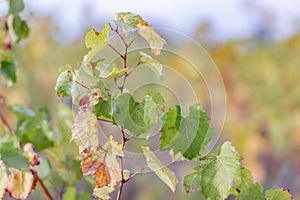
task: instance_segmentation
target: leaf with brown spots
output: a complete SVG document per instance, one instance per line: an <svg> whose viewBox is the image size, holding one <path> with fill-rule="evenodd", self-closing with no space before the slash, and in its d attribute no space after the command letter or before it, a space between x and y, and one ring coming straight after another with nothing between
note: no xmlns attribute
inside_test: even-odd
<svg viewBox="0 0 300 200"><path fill-rule="evenodd" d="M112 135L106 144L103 148L99 147L92 151L83 151L82 154L84 158L81 164L83 175L92 175L96 180L96 188L100 188L107 187L111 188L110 192L114 191L114 188L119 180L121 171L120 166L117 160L117 157L123 157L124 155L123 151L120 144L119 144L113 140Z"/></svg>
<svg viewBox="0 0 300 200"><path fill-rule="evenodd" d="M72 137L71 141L74 141L79 147L79 153L83 154L82 153L87 150L94 150L98 149L99 145L98 137L97 120L97 119L94 113L87 109L79 111L75 118L75 119L72 132Z"/></svg>

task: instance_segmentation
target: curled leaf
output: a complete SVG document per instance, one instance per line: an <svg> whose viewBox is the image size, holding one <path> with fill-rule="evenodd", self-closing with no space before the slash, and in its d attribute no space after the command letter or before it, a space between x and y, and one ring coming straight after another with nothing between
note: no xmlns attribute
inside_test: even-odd
<svg viewBox="0 0 300 200"><path fill-rule="evenodd" d="M110 199L110 198L109 194L113 192L114 190L113 188L106 186L105 186L101 188L94 188L93 195L94 196L101 199L105 200Z"/></svg>
<svg viewBox="0 0 300 200"><path fill-rule="evenodd" d="M81 153L85 151L85 149L92 150L96 150L99 146L98 136L97 121L96 116L90 110L87 109L79 111L75 118L73 127L72 132L72 137L71 141L74 141L79 147L79 153Z"/></svg>
<svg viewBox="0 0 300 200"><path fill-rule="evenodd" d="M83 175L87 175L91 174L96 180L96 187L94 191L94 195L101 198L109 198L109 193L111 193L119 180L121 171L120 166L117 160L117 156L120 157L125 156L122 149L121 144L119 144L113 140L112 135L104 146L104 148L99 147L98 149L91 151L86 151L82 152L84 158L81 164Z"/></svg>
<svg viewBox="0 0 300 200"><path fill-rule="evenodd" d="M34 165L39 165L38 155L37 152L36 152L34 147L33 144L29 143L28 143L26 144L25 144L23 148L25 156L27 157L31 165L36 166Z"/></svg>
<svg viewBox="0 0 300 200"><path fill-rule="evenodd" d="M154 59L150 56L147 54L143 52L140 52L140 62L143 64L145 64L151 67L151 69L153 69L159 76L163 76L162 69L163 71L163 65L158 61Z"/></svg>
<svg viewBox="0 0 300 200"><path fill-rule="evenodd" d="M31 173L23 171L18 170L14 168L9 168L10 174L8 178L8 184L6 189L12 197L18 199L22 199L22 200L26 199L31 192L33 187L34 187L34 177Z"/></svg>
<svg viewBox="0 0 300 200"><path fill-rule="evenodd" d="M166 43L164 39L155 31L153 27L150 26L147 22L143 21L137 25L139 34L147 41L151 48L154 55L160 55L160 53L162 49L164 44Z"/></svg>
<svg viewBox="0 0 300 200"><path fill-rule="evenodd" d="M57 80L55 87L56 92L59 97L64 97L71 96L71 89L74 77L74 73L71 66L67 65L65 65L59 69L60 73L60 74Z"/></svg>
<svg viewBox="0 0 300 200"><path fill-rule="evenodd" d="M166 43L164 39L155 31L153 27L152 27L145 21L143 19L140 15L129 12L119 12L121 13L116 13L114 17L116 21L116 24L121 27L126 35L129 33L127 32L137 29L139 34L147 41L151 48L154 55L159 55L164 44Z"/></svg>
<svg viewBox="0 0 300 200"><path fill-rule="evenodd" d="M167 184L172 191L175 192L176 186L178 184L178 180L174 173L168 168L167 167L162 165L158 158L156 156L149 148L150 147L142 147L143 152L146 159L147 165L165 184Z"/></svg>
<svg viewBox="0 0 300 200"><path fill-rule="evenodd" d="M0 199L2 199L5 193L6 188L8 181L7 172L6 174L6 169L2 160L0 160Z"/></svg>
<svg viewBox="0 0 300 200"><path fill-rule="evenodd" d="M113 68L113 69L109 74L101 76L101 78L108 78L110 77L114 79L115 78L123 76L128 70L128 68L122 68L124 69L117 68Z"/></svg>
<svg viewBox="0 0 300 200"><path fill-rule="evenodd" d="M108 45L109 32L110 28L109 25L105 25L101 33L97 32L93 29L85 35L85 43L87 48L91 48L91 49L85 57L84 55L84 62L85 64L89 63L94 56L100 51Z"/></svg>

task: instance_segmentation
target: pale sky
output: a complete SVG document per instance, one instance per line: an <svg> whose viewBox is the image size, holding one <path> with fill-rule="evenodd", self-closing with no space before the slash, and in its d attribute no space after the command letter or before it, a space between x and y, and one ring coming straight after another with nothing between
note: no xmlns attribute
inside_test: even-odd
<svg viewBox="0 0 300 200"><path fill-rule="evenodd" d="M206 21L210 22L212 26L212 37L222 40L241 38L246 38L251 36L258 31L259 27L266 18L265 16L270 14L270 18L274 21L271 29L274 38L283 38L293 34L300 28L300 4L299 0L259 0L255 1L247 0L191 0L187 1L181 0L24 0L27 11L32 13L37 16L47 16L53 19L54 23L58 26L61 32L57 37L67 41L71 41L82 36L87 28L98 26L113 18L114 12L129 11L140 14L147 21L154 26L173 29L193 36L195 29L201 22ZM5 7L4 0L0 0L0 15L4 13Z"/></svg>

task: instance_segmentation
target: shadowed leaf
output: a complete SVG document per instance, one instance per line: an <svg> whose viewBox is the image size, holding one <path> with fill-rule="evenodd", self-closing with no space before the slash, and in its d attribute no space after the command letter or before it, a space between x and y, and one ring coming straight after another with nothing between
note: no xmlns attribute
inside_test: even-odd
<svg viewBox="0 0 300 200"><path fill-rule="evenodd" d="M178 180L174 173L168 168L167 167L162 165L158 158L156 156L149 148L150 147L142 147L143 152L146 159L147 166L166 184L167 184L170 189L174 192L175 192L176 186L178 184Z"/></svg>

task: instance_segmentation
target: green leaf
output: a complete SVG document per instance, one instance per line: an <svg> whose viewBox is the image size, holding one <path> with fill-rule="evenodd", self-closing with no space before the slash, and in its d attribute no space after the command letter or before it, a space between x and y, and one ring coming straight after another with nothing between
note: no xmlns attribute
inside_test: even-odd
<svg viewBox="0 0 300 200"><path fill-rule="evenodd" d="M146 95L141 103L136 102L132 96L127 93L119 95L116 99L112 101L113 109L113 118L114 122L118 125L124 125L125 129L126 129L135 135L148 134L155 125L157 125L160 120L163 116L162 105L155 103L154 99L150 95Z"/></svg>
<svg viewBox="0 0 300 200"><path fill-rule="evenodd" d="M24 5L23 0L9 0L9 14L15 14L23 10L24 9Z"/></svg>
<svg viewBox="0 0 300 200"><path fill-rule="evenodd" d="M94 196L97 198L103 199L104 200L110 199L110 198L109 194L113 192L114 190L115 189L107 186L105 186L101 188L94 188L93 195Z"/></svg>
<svg viewBox="0 0 300 200"><path fill-rule="evenodd" d="M89 63L94 56L100 51L108 45L108 41L110 28L109 25L105 25L101 33L97 32L93 29L85 35L85 43L87 48L92 48L84 58L84 63Z"/></svg>
<svg viewBox="0 0 300 200"><path fill-rule="evenodd" d="M53 132L52 128L49 124L49 114L47 110L43 109L39 109L35 111L35 116L33 117L20 117L18 123L17 122L16 134L20 139L22 143L26 144L27 143L32 143L38 152L46 148L53 146Z"/></svg>
<svg viewBox="0 0 300 200"><path fill-rule="evenodd" d="M144 120L146 127L149 127L157 125L160 121L160 120L163 116L163 114L164 114L162 109L162 105L155 102L155 101L150 95L146 95L144 98L143 102L139 105L143 105L144 107Z"/></svg>
<svg viewBox="0 0 300 200"><path fill-rule="evenodd" d="M209 119L207 115L204 111L199 104L194 104L189 108L190 112L187 117L181 117L181 110L179 106L176 106L168 111L166 115L166 119L164 124L161 130L162 133L161 138L161 143L160 147L164 150L173 150L175 154L181 152L184 157L188 159L192 159L200 153L202 153L209 142L213 137L209 123Z"/></svg>
<svg viewBox="0 0 300 200"><path fill-rule="evenodd" d="M36 169L40 179L42 179L42 180L47 178L51 171L51 167L49 162L48 159L41 157L39 159L40 164L35 167L35 169Z"/></svg>
<svg viewBox="0 0 300 200"><path fill-rule="evenodd" d="M76 195L76 200L83 200L92 199L90 193L87 191L81 191L81 193Z"/></svg>
<svg viewBox="0 0 300 200"><path fill-rule="evenodd" d="M75 71L73 78L73 82L71 87L70 90L72 98L73 104L78 105L82 108L92 107L93 106L98 103L99 99L101 95L101 90L98 88L100 80L94 75L92 68L84 65L81 65L79 69Z"/></svg>
<svg viewBox="0 0 300 200"><path fill-rule="evenodd" d="M19 119L34 117L35 117L35 115L34 111L30 109L23 105L17 104L15 105L10 105L9 107L12 112L14 112L14 113L18 118Z"/></svg>
<svg viewBox="0 0 300 200"><path fill-rule="evenodd" d="M168 146L174 139L178 132L180 126L181 120L181 110L180 106L176 105L172 108L165 114L166 118L166 119L161 130L162 134L160 139L161 141L160 148L163 149L171 149L174 147Z"/></svg>
<svg viewBox="0 0 300 200"><path fill-rule="evenodd" d="M79 153L81 153L86 149L94 150L98 148L99 146L98 136L97 121L96 116L90 110L86 109L78 112L74 120L74 124L72 132L72 137L71 141L74 141L79 147Z"/></svg>
<svg viewBox="0 0 300 200"><path fill-rule="evenodd" d="M14 32L17 38L16 41L17 42L22 41L20 40L25 39L29 36L30 30L25 21L22 20L19 15L14 15L12 23L13 29Z"/></svg>
<svg viewBox="0 0 300 200"><path fill-rule="evenodd" d="M140 62L143 64L145 64L155 71L159 76L163 76L162 69L163 71L163 65L158 61L154 59L150 56L147 54L143 52L140 52Z"/></svg>
<svg viewBox="0 0 300 200"><path fill-rule="evenodd" d="M112 104L111 106L112 102L111 98L110 98L106 101L101 98L98 103L98 104L95 105L95 113L98 119L99 118L107 120L111 120L112 118Z"/></svg>
<svg viewBox="0 0 300 200"><path fill-rule="evenodd" d="M3 61L1 62L0 75L2 75L8 78L14 83L16 83L17 79L16 74L16 65L12 62L7 61Z"/></svg>
<svg viewBox="0 0 300 200"><path fill-rule="evenodd" d="M12 168L14 168L25 171L28 170L29 164L27 158L24 156L22 151L18 148L13 147L13 142L7 142L5 143L1 143L0 146L0 159L4 162L7 169Z"/></svg>
<svg viewBox="0 0 300 200"><path fill-rule="evenodd" d="M63 195L63 200L76 200L76 187L74 186L68 186L66 191Z"/></svg>
<svg viewBox="0 0 300 200"><path fill-rule="evenodd" d="M229 142L225 142L222 146L218 148L218 151L216 155L209 155L208 159L204 159L200 161L199 165L195 168L196 172L189 175L185 177L184 181L184 185L186 192L191 192L195 191L199 189L204 196L209 199L224 199L228 196L236 178L236 176L240 175L242 169L240 163L241 157L238 152L233 148Z"/></svg>
<svg viewBox="0 0 300 200"><path fill-rule="evenodd" d="M291 195L288 191L284 190L281 188L276 188L278 189L271 190L267 190L265 193L266 200L291 200L293 199Z"/></svg>
<svg viewBox="0 0 300 200"><path fill-rule="evenodd" d="M71 89L73 82L74 74L71 66L70 65L67 65L63 66L59 69L60 73L60 74L57 80L55 87L56 92L59 97L66 97L71 96Z"/></svg>
<svg viewBox="0 0 300 200"><path fill-rule="evenodd" d="M145 94L152 97L151 98L154 100L155 103L163 106L165 104L165 100L164 99L159 92L158 92L154 90L150 90Z"/></svg>
<svg viewBox="0 0 300 200"><path fill-rule="evenodd" d="M174 173L168 168L167 167L162 165L158 158L156 156L149 148L150 147L142 147L143 153L146 159L147 166L166 184L167 184L172 191L175 192L176 186L178 184L178 180Z"/></svg>
<svg viewBox="0 0 300 200"><path fill-rule="evenodd" d="M235 185L233 187L241 191L242 191L250 187L253 183L253 178L251 172L246 168L241 166L241 169L238 175L236 176L234 181Z"/></svg>
<svg viewBox="0 0 300 200"><path fill-rule="evenodd" d="M265 200L265 199L262 193L263 191L263 187L258 183L254 183L256 184L253 184L249 187L247 189L243 190L239 193L239 197L238 195L239 200L247 200L251 199L258 200Z"/></svg>

